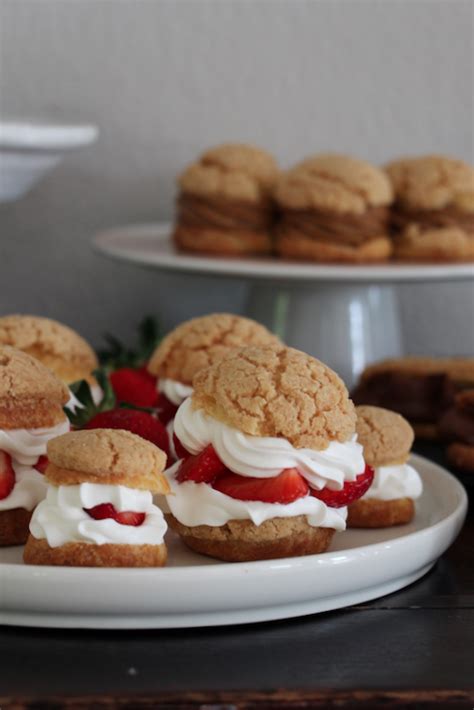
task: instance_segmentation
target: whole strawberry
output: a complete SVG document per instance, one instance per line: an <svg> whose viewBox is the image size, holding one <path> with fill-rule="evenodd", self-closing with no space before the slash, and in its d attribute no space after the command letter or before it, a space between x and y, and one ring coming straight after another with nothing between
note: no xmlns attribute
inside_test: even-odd
<svg viewBox="0 0 474 710"><path fill-rule="evenodd" d="M152 414L141 410L121 408L116 408L96 414L84 427L86 429L119 429L129 431L151 442L166 453L169 463L170 459L168 434L163 424Z"/></svg>
<svg viewBox="0 0 474 710"><path fill-rule="evenodd" d="M148 373L144 367L136 369L125 367L116 370L109 375L110 382L115 394L118 403L127 403L139 407L146 407L151 408L157 405L159 394L156 387L156 379Z"/></svg>

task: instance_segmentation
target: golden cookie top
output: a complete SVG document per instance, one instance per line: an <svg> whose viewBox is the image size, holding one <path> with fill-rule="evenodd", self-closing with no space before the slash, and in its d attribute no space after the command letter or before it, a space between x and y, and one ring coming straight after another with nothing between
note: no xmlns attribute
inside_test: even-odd
<svg viewBox="0 0 474 710"><path fill-rule="evenodd" d="M402 158L387 164L386 170L392 182L397 201L406 208L425 210L441 209L450 206L457 207L460 211L474 212L474 168L463 161L439 155L430 155L412 158Z"/></svg>
<svg viewBox="0 0 474 710"><path fill-rule="evenodd" d="M168 484L162 473L166 464L166 454L152 443L128 431L108 429L95 429L70 432L49 441L47 447L49 463L45 476L54 485L73 485L85 482L118 485L161 493L167 493L169 489Z"/></svg>
<svg viewBox="0 0 474 710"><path fill-rule="evenodd" d="M322 154L305 160L282 176L277 183L274 194L278 205L288 209L312 209L340 213L363 214L368 208L385 206L391 203L393 194L389 179L383 171L367 162L346 156L334 154Z"/></svg>
<svg viewBox="0 0 474 710"><path fill-rule="evenodd" d="M364 459L369 465L374 467L402 463L407 460L414 438L414 432L409 423L400 415L390 410L373 406L364 405L356 407L357 422L356 427L359 443L364 447Z"/></svg>
<svg viewBox="0 0 474 710"><path fill-rule="evenodd" d="M179 178L179 185L182 192L206 198L219 198L253 203L257 203L266 198L274 184L278 174L278 167L274 158L267 152L254 146L242 144L225 144L213 148L205 152L198 161L190 165Z"/></svg>
<svg viewBox="0 0 474 710"><path fill-rule="evenodd" d="M165 337L153 354L148 365L149 371L157 377L171 379L188 385L192 384L194 376L202 369L211 365L225 357L231 350L249 345L266 345L281 348L281 342L262 325L248 318L224 313L218 313L192 319L183 323Z"/></svg>
<svg viewBox="0 0 474 710"><path fill-rule="evenodd" d="M61 379L67 383L80 379L89 378L92 371L98 367L97 357L87 342L77 333L69 327L51 319L35 316L14 314L5 316L0 318L0 343L18 348L39 360L56 374Z"/></svg>
<svg viewBox="0 0 474 710"><path fill-rule="evenodd" d="M8 429L23 428L27 429L53 426L64 420L65 416L62 408L69 398L69 392L66 386L47 368L40 362L26 353L6 345L0 345L0 428Z"/></svg>
<svg viewBox="0 0 474 710"><path fill-rule="evenodd" d="M213 417L247 434L256 436L285 438L295 447L323 450L333 441L345 442L355 433L355 411L344 383L330 368L309 355L290 348L249 347L230 353L225 359L198 373L194 379L193 408L200 408Z"/></svg>

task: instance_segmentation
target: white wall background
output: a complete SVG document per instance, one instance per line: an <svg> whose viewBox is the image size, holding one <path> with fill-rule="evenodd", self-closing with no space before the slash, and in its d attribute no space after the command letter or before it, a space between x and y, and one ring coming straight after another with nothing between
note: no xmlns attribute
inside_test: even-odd
<svg viewBox="0 0 474 710"><path fill-rule="evenodd" d="M174 176L206 146L227 140L252 141L274 152L284 166L320 150L346 151L379 163L403 153L443 152L473 161L473 3L463 0L0 0L0 117L95 121L102 129L99 144L72 155L55 172L21 202L0 206L0 312L36 312L71 323L97 344L105 329L128 338L143 313L156 312L168 327L185 318L217 309L239 312L244 308L246 289L244 282L166 275L111 262L92 253L88 241L97 230L114 224L170 218L173 212ZM403 287L401 295L406 348L412 352L463 353L474 352L473 286L467 285Z"/></svg>

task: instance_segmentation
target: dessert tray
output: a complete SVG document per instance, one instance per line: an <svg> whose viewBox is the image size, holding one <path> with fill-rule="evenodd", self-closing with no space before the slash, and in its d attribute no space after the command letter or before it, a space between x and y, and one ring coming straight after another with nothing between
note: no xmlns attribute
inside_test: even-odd
<svg viewBox="0 0 474 710"><path fill-rule="evenodd" d="M416 264L332 265L295 262L269 257L247 258L207 256L180 253L174 248L171 238L172 224L164 222L147 225L132 225L110 229L96 236L92 244L96 250L109 257L169 273L182 273L186 275L244 279L248 285L245 306L245 314L267 326L288 344L317 357L337 371L349 387L355 384L361 371L370 363L384 358L400 356L404 351L398 303L398 289L408 283L467 281L474 279L474 263L448 264Z"/></svg>
<svg viewBox="0 0 474 710"><path fill-rule="evenodd" d="M364 602L401 589L424 575L455 539L463 523L467 508L467 496L461 484L445 470L424 458L413 455L412 462L423 478L424 492L418 502L415 519L410 525L382 530L351 530L335 536L329 552L312 556L246 563L223 563L187 550L170 532L168 566L160 569L110 569L29 566L22 564L22 547L0 548L0 624L45 627L111 629L144 628L179 628L259 622L308 615Z"/></svg>

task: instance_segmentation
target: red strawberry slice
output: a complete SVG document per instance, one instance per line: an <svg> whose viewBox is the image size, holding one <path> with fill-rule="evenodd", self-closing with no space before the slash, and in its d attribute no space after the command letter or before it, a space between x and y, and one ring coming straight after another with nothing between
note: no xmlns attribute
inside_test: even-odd
<svg viewBox="0 0 474 710"><path fill-rule="evenodd" d="M364 495L371 485L374 477L374 469L366 464L364 472L358 475L354 482L346 482L341 490L335 491L325 487L321 490L311 489L311 495L321 500L328 506L337 508L349 505Z"/></svg>
<svg viewBox="0 0 474 710"><path fill-rule="evenodd" d="M189 451L182 445L180 441L177 437L175 433L173 433L173 443L176 454L178 459L186 459L191 455Z"/></svg>
<svg viewBox="0 0 474 710"><path fill-rule="evenodd" d="M225 466L219 458L211 444L202 450L199 454L187 457L183 462L178 470L176 477L180 483L191 480L197 483L211 483L220 474L227 470Z"/></svg>
<svg viewBox="0 0 474 710"><path fill-rule="evenodd" d="M118 402L122 402L131 404L141 407L152 407L156 406L158 399L158 392L156 388L156 379L144 369L139 370L131 368L120 368L110 374L110 381Z"/></svg>
<svg viewBox="0 0 474 710"><path fill-rule="evenodd" d="M169 441L168 434L164 426L154 415L150 413L131 409L122 408L111 410L97 414L88 422L84 428L89 429L105 428L106 429L123 429L131 432L151 442L166 453L169 461Z"/></svg>
<svg viewBox="0 0 474 710"><path fill-rule="evenodd" d="M178 406L172 403L163 393L159 393L158 398L156 405L158 412L158 416L160 420L165 426L175 417L178 407Z"/></svg>
<svg viewBox="0 0 474 710"><path fill-rule="evenodd" d="M15 483L15 473L12 464L12 460L10 455L4 451L0 451L0 500L4 499L10 494L14 487Z"/></svg>
<svg viewBox="0 0 474 710"><path fill-rule="evenodd" d="M145 513L141 513L132 511L128 511L118 512L112 504L108 503L104 503L95 506L89 509L84 509L87 514L95 520L99 520L111 518L120 524L124 525L139 526L145 521Z"/></svg>
<svg viewBox="0 0 474 710"><path fill-rule="evenodd" d="M288 504L308 494L309 486L295 468L285 469L277 476L270 478L260 478L248 477L229 472L225 473L214 482L213 488L235 499L251 501L259 501L267 503L273 503Z"/></svg>
<svg viewBox="0 0 474 710"><path fill-rule="evenodd" d="M40 456L37 462L34 467L39 473L44 474L49 463L48 458L46 455L41 455L43 456Z"/></svg>

